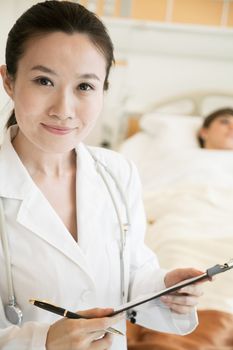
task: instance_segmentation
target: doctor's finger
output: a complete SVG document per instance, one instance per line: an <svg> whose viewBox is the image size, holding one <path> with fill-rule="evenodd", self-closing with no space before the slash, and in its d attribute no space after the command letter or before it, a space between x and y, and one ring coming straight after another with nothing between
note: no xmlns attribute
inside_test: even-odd
<svg viewBox="0 0 233 350"><path fill-rule="evenodd" d="M104 317L102 318L85 319L81 319L80 318L78 327L80 330L81 328L83 332L90 333L106 330L108 328L112 326L121 320L121 318L118 318Z"/></svg>
<svg viewBox="0 0 233 350"><path fill-rule="evenodd" d="M83 311L78 311L77 313L83 316L88 319L93 319L107 317L111 318L113 324L118 322L126 318L126 317L125 313L120 313L113 316L108 316L111 315L113 313L114 309L112 308L103 308L105 309L97 308L93 308L95 309L91 309Z"/></svg>
<svg viewBox="0 0 233 350"><path fill-rule="evenodd" d="M178 314L186 314L186 315L190 313L195 309L193 308L195 307L191 306L182 305L174 304L169 305L171 306L167 305L170 309L172 311Z"/></svg>
<svg viewBox="0 0 233 350"><path fill-rule="evenodd" d="M166 305L170 305L174 304L175 305L192 306L192 307L197 305L198 303L198 299L196 296L184 295L180 294L182 295L172 295L162 296L161 299Z"/></svg>
<svg viewBox="0 0 233 350"><path fill-rule="evenodd" d="M202 296L204 294L203 292L203 288L201 283L197 283L199 284L195 284L184 287L177 291L179 292L176 293L180 294L184 294L191 295L198 297Z"/></svg>
<svg viewBox="0 0 233 350"><path fill-rule="evenodd" d="M166 274L164 280L166 287L169 287L175 284L180 282L200 275L204 273L203 272L199 270L193 269L195 268L179 268L170 271Z"/></svg>
<svg viewBox="0 0 233 350"><path fill-rule="evenodd" d="M77 313L85 317L90 318L95 318L104 317L109 315L115 310L111 308L93 308L91 309L90 309L82 311L77 311Z"/></svg>
<svg viewBox="0 0 233 350"><path fill-rule="evenodd" d="M91 345L89 349L92 350L106 350L110 349L112 344L113 338L113 336L109 334L104 334L106 335L102 338L98 340L95 340Z"/></svg>

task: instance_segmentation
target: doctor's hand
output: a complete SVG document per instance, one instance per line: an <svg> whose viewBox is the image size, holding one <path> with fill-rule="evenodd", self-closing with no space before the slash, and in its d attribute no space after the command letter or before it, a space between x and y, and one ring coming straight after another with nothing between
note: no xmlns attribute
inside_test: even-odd
<svg viewBox="0 0 233 350"><path fill-rule="evenodd" d="M56 322L50 327L47 335L46 350L105 350L110 349L112 343L113 335L104 331L106 329L123 319L124 316L122 314L111 317L106 317L113 312L113 309L101 309L97 308L79 312L80 314L87 317L95 317L88 319L72 319L64 318Z"/></svg>
<svg viewBox="0 0 233 350"><path fill-rule="evenodd" d="M168 295L160 297L161 301L165 304L173 311L180 314L186 314L191 312L198 303L198 299L202 294L203 296L202 283L200 282L184 287L177 291ZM189 278L196 277L204 272L191 268L183 268L181 269L176 269L168 272L165 276L164 281L167 288L177 283Z"/></svg>

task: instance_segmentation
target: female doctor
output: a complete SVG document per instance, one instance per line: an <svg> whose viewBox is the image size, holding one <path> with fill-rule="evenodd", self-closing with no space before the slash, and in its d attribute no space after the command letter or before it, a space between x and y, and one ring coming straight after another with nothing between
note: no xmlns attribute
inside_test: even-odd
<svg viewBox="0 0 233 350"><path fill-rule="evenodd" d="M140 193L140 185L135 167L116 153L102 149L86 147L82 142L94 126L103 105L103 92L107 89L109 71L114 59L112 43L102 23L96 16L80 5L66 1L46 1L35 5L20 17L9 33L6 49L6 65L1 66L1 73L5 90L14 103L14 109L7 124L7 132L0 151L0 194L4 224L0 246L0 349L8 350L68 350L127 349L125 336L108 334L104 330L111 326L125 332L125 315L107 317L117 306L144 293L154 292L201 273L193 269L179 269L167 272L160 269L154 255L144 244L145 220ZM198 284L185 288L177 293L138 309L137 322L145 326L162 331L183 334L192 331L197 323L194 308L202 292ZM92 319L72 319L64 318L29 304L31 298L47 300L72 311L78 311ZM22 323L11 319L6 311L10 302L12 307L19 308L23 315Z"/></svg>

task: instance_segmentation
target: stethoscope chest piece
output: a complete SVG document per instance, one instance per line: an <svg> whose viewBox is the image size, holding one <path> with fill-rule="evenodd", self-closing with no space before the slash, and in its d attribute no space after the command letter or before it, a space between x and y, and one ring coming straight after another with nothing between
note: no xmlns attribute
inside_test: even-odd
<svg viewBox="0 0 233 350"><path fill-rule="evenodd" d="M7 304L6 306L5 304L5 313L7 318L12 324L19 325L21 324L23 318L23 314L20 308L16 305L11 304Z"/></svg>

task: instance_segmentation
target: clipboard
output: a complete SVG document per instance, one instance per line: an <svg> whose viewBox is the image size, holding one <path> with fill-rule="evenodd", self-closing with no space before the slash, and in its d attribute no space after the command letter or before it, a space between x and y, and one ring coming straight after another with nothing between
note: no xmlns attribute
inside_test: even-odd
<svg viewBox="0 0 233 350"><path fill-rule="evenodd" d="M224 272L229 270L233 268L233 258L226 263L222 264L217 264L210 268L206 270L206 272L193 278L187 279L176 284L168 288L167 288L155 293L146 294L134 300L119 306L119 307L114 309L114 312L110 315L108 316L113 316L120 313L127 311L145 303L146 303L162 296L176 291L184 287L195 283L203 280L212 278L213 276Z"/></svg>

